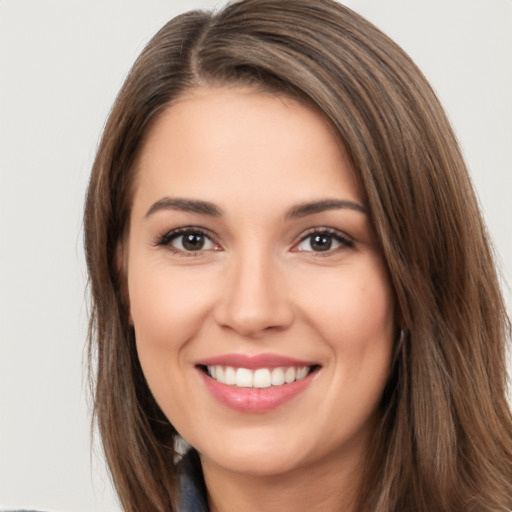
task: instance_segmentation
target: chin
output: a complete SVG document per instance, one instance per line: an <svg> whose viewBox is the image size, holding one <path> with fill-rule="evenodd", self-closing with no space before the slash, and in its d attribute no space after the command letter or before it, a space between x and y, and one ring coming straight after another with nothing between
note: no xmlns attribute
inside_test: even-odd
<svg viewBox="0 0 512 512"><path fill-rule="evenodd" d="M269 439L243 439L233 434L225 443L217 443L213 446L196 446L202 458L230 472L256 476L269 476L287 473L301 465L301 461L307 457L303 441L301 446L294 442L282 443L277 435Z"/></svg>
<svg viewBox="0 0 512 512"><path fill-rule="evenodd" d="M243 475L263 477L268 476L275 476L285 474L295 469L300 466L300 462L296 460L297 454L290 455L288 452L271 452L269 453L265 450L252 451L240 450L235 449L221 454L212 454L212 458L204 455L202 456L207 458L214 464L221 467L227 471Z"/></svg>

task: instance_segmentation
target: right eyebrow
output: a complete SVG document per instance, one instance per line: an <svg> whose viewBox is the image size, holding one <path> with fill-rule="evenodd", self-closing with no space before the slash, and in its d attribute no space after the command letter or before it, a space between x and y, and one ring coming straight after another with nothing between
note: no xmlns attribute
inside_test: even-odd
<svg viewBox="0 0 512 512"><path fill-rule="evenodd" d="M286 215L286 218L291 219L304 217L329 210L348 209L356 211L364 214L368 213L366 208L363 205L353 201L345 199L326 199L322 200L299 204L290 209Z"/></svg>
<svg viewBox="0 0 512 512"><path fill-rule="evenodd" d="M212 203L205 201L182 198L176 198L164 197L156 202L150 207L145 216L147 217L161 210L177 210L215 217L221 217L223 214L222 210L217 206Z"/></svg>

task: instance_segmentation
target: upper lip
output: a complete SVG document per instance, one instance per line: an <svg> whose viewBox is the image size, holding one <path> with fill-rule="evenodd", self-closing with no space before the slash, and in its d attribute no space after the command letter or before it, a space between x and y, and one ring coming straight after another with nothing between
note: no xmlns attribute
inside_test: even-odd
<svg viewBox="0 0 512 512"><path fill-rule="evenodd" d="M238 368L256 369L261 368L294 367L298 368L312 366L318 363L298 359L276 354L268 353L253 355L234 353L215 356L197 361L196 365L201 366L226 366Z"/></svg>

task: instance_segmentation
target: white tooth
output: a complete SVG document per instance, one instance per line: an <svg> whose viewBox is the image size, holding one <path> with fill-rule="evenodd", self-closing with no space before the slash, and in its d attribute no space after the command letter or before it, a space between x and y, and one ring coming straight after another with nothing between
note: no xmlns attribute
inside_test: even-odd
<svg viewBox="0 0 512 512"><path fill-rule="evenodd" d="M272 385L277 386L281 385L285 383L285 377L283 368L276 368L272 370L271 377L271 383Z"/></svg>
<svg viewBox="0 0 512 512"><path fill-rule="evenodd" d="M251 370L244 368L238 368L236 372L236 386L241 387L252 387L253 385L253 374Z"/></svg>
<svg viewBox="0 0 512 512"><path fill-rule="evenodd" d="M285 374L285 382L289 384L290 383L294 382L296 378L296 370L294 367L290 367L286 369Z"/></svg>
<svg viewBox="0 0 512 512"><path fill-rule="evenodd" d="M225 368L224 377L224 383L228 385L235 385L236 383L236 372L234 368L232 367L227 367Z"/></svg>
<svg viewBox="0 0 512 512"><path fill-rule="evenodd" d="M258 388L267 388L271 386L271 378L270 371L265 368L258 369L254 372L253 379L253 387Z"/></svg>
<svg viewBox="0 0 512 512"><path fill-rule="evenodd" d="M298 369L297 368L296 376L296 380L298 380L302 379L307 376L308 372L308 367L303 367Z"/></svg>
<svg viewBox="0 0 512 512"><path fill-rule="evenodd" d="M228 385L236 385L237 387L252 388L267 388L271 386L279 386L285 383L290 383L302 379L308 375L309 371L309 367L293 368L295 367L267 369L269 368L261 368L254 371L244 368L225 367L218 365L207 367L207 374L219 382Z"/></svg>
<svg viewBox="0 0 512 512"><path fill-rule="evenodd" d="M221 366L215 366L215 371L214 369L215 375L215 379L220 382L223 383L225 383L224 374L224 368Z"/></svg>

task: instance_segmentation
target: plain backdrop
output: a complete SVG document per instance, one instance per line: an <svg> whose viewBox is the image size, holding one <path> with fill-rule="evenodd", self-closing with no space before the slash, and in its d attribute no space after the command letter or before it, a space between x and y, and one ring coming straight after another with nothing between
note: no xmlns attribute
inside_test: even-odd
<svg viewBox="0 0 512 512"><path fill-rule="evenodd" d="M170 18L186 9L219 7L223 2L202 0L0 0L0 408L0 508L29 507L58 512L119 511L99 449L91 449L83 356L87 317L81 223L83 199L92 159L108 110L132 62L154 32ZM393 37L418 63L438 93L454 125L468 163L507 280L512 283L512 0L354 0L344 2Z"/></svg>

